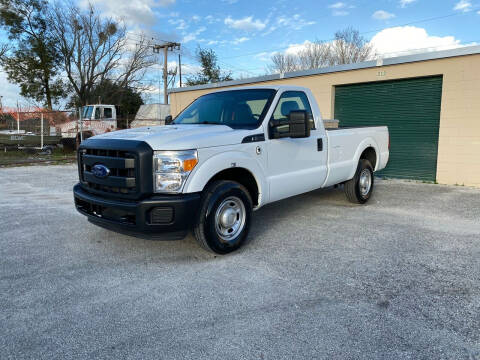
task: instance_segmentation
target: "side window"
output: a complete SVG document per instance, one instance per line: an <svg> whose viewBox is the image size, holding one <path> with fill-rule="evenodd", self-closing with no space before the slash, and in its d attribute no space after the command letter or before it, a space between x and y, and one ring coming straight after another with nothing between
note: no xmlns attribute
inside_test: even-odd
<svg viewBox="0 0 480 360"><path fill-rule="evenodd" d="M112 108L104 108L104 118L111 119L112 117Z"/></svg>
<svg viewBox="0 0 480 360"><path fill-rule="evenodd" d="M96 107L95 110L95 115L94 119L97 120L101 118L101 109L98 107Z"/></svg>
<svg viewBox="0 0 480 360"><path fill-rule="evenodd" d="M290 112L296 110L307 110L307 115L310 119L311 129L315 129L315 125L312 112L307 96L304 92L298 91L287 91L282 94L279 100L272 117L273 120L286 120Z"/></svg>

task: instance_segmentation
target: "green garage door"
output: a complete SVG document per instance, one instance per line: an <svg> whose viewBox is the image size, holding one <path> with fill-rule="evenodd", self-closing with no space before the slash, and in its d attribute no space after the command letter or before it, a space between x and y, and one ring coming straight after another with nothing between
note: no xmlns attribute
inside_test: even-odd
<svg viewBox="0 0 480 360"><path fill-rule="evenodd" d="M442 76L434 77L420 78L339 86L335 87L335 119L340 120L340 126L377 126L384 125L388 126L390 134L390 159L386 168L377 175L389 177L436 181L436 171L442 86Z"/></svg>

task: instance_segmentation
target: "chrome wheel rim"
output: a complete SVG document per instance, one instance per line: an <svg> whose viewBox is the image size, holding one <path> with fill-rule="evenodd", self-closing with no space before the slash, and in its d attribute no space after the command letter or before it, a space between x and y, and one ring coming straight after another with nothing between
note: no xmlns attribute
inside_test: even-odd
<svg viewBox="0 0 480 360"><path fill-rule="evenodd" d="M359 179L359 185L360 193L364 198L369 193L371 188L372 182L372 177L371 173L368 169L364 169L361 173Z"/></svg>
<svg viewBox="0 0 480 360"><path fill-rule="evenodd" d="M241 232L245 226L246 216L246 211L243 202L238 197L232 196L223 200L216 211L215 216L215 226L217 234L223 241L229 242L235 239Z"/></svg>

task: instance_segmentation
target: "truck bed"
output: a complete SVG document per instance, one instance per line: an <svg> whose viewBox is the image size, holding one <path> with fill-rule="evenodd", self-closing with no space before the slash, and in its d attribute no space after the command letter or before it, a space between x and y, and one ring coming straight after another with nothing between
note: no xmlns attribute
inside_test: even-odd
<svg viewBox="0 0 480 360"><path fill-rule="evenodd" d="M336 129L327 129L326 132L328 144L328 161L329 169L327 179L324 186L328 186L343 182L350 179L354 176L355 172L361 153L357 153L368 147L372 147L376 150L377 159L373 165L375 171L381 170L385 167L388 160L388 144L389 140L388 129L386 126L362 126L358 127L343 127Z"/></svg>

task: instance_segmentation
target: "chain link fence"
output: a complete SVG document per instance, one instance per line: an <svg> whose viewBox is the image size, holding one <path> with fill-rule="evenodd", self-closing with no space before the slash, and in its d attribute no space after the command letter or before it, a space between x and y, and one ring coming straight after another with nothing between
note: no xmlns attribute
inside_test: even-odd
<svg viewBox="0 0 480 360"><path fill-rule="evenodd" d="M26 159L32 162L56 155L63 156L75 157L75 151L82 141L92 136L121 129L136 127L164 125L164 120L159 119L156 113L152 114L151 106L146 106L150 111L135 119L135 116L124 117L116 115L114 110L107 110L114 107L112 105L88 105L94 109L89 115L81 114L80 109L67 111L49 111L42 109L25 110L0 108L0 165L13 161Z"/></svg>
<svg viewBox="0 0 480 360"><path fill-rule="evenodd" d="M76 158L73 149L75 142L75 134L67 134L61 130L68 126L75 128L79 122L78 112L74 111L56 111L34 110L24 111L3 109L0 113L0 166L53 161L55 162L72 161ZM71 147L65 146L70 143Z"/></svg>

